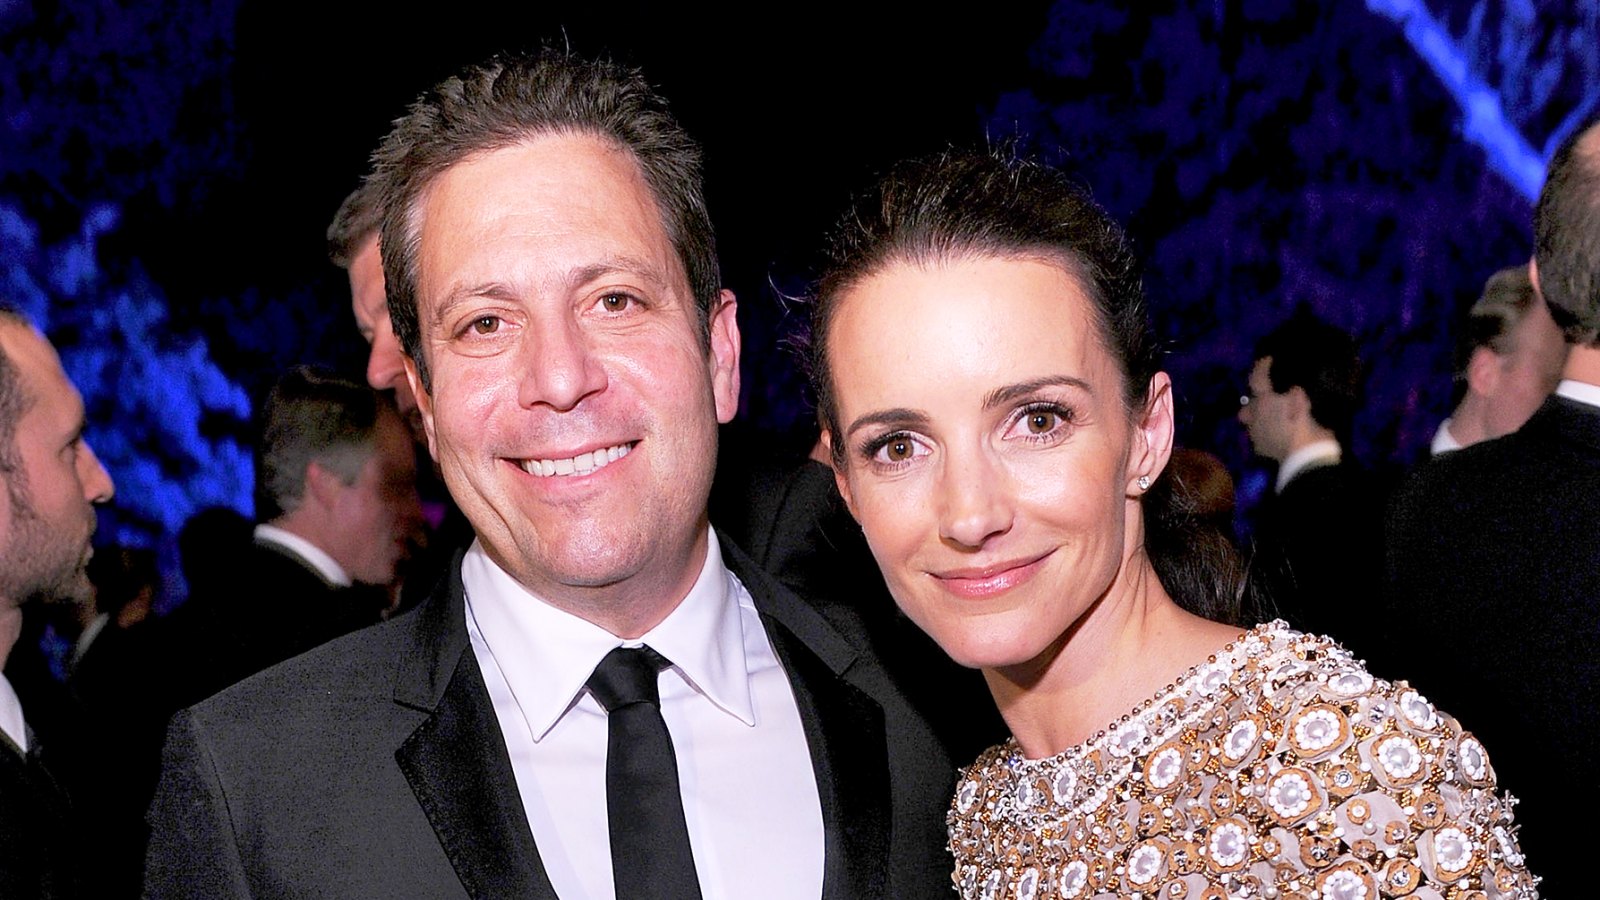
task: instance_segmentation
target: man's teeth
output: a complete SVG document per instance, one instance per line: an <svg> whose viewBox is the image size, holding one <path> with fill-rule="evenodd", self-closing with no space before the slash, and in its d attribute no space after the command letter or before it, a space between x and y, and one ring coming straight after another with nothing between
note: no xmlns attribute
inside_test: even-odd
<svg viewBox="0 0 1600 900"><path fill-rule="evenodd" d="M616 446L600 449L568 458L523 460L520 464L524 471L536 476L562 476L587 474L626 456L630 451L632 444L622 444Z"/></svg>

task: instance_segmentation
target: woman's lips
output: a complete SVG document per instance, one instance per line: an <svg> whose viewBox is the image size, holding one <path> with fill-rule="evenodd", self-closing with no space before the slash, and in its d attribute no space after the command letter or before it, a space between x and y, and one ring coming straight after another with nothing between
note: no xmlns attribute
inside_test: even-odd
<svg viewBox="0 0 1600 900"><path fill-rule="evenodd" d="M947 570L929 573L947 590L959 596L974 598L990 597L1006 592L1031 579L1040 569L1043 561L1052 554L1048 552L1037 556L1021 558L981 567L971 567Z"/></svg>

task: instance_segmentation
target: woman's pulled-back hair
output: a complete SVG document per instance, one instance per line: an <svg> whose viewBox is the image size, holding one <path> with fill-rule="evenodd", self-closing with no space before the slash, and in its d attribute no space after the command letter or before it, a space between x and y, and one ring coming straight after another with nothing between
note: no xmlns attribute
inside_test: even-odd
<svg viewBox="0 0 1600 900"><path fill-rule="evenodd" d="M1159 370L1160 354L1148 321L1138 262L1123 231L1084 189L1059 170L1017 156L1008 150L970 151L951 150L932 157L901 162L866 193L858 197L833 230L828 246L825 267L814 297L809 362L822 426L836 431L836 411L825 347L837 300L847 290L897 262L924 264L970 257L1040 258L1060 266L1080 283L1091 302L1103 341L1124 375L1125 403L1131 411L1143 405L1150 378Z"/></svg>
<svg viewBox="0 0 1600 900"><path fill-rule="evenodd" d="M934 156L901 162L851 204L832 232L812 304L811 332L805 349L821 427L837 436L839 423L827 346L839 299L852 288L897 263L920 265L978 257L1036 259L1058 265L1080 285L1089 301L1100 340L1122 373L1124 403L1131 416L1144 408L1151 379L1160 369L1161 353L1148 318L1138 262L1123 230L1081 187L1061 171L1002 149L968 151L952 149ZM1181 487L1161 484L1145 496L1146 545L1161 582L1182 606L1213 619L1234 620L1241 587L1236 556L1225 559L1214 542L1192 540L1196 529ZM833 441L834 466L842 465L844 440ZM1186 548L1203 544L1205 549L1191 555Z"/></svg>

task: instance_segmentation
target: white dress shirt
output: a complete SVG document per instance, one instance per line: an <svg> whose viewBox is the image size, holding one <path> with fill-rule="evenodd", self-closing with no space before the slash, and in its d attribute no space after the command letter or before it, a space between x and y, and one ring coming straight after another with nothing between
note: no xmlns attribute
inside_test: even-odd
<svg viewBox="0 0 1600 900"><path fill-rule="evenodd" d="M648 645L673 662L659 680L662 712L674 744L690 842L704 900L743 898L815 898L821 895L825 838L811 757L791 685L774 652L748 591L724 566L715 534L709 535L707 557L693 589L665 620L637 641L623 641L598 626L540 601L495 564L476 541L462 559L469 635L504 737L526 815L551 883L562 900L614 900L605 791L607 718L584 684L601 659L617 646Z"/></svg>
<svg viewBox="0 0 1600 900"><path fill-rule="evenodd" d="M1342 450L1336 440L1319 440L1306 445L1290 453L1280 465L1276 481L1275 492L1281 493L1287 484L1302 471L1313 466L1338 464L1342 457Z"/></svg>
<svg viewBox="0 0 1600 900"><path fill-rule="evenodd" d="M350 587L353 583L351 577L338 562L320 548L298 535L269 524L259 524L254 527L253 536L255 541L275 545L289 551L310 566L325 582L334 587Z"/></svg>
<svg viewBox="0 0 1600 900"><path fill-rule="evenodd" d="M28 749L27 731L21 708L20 699L4 675L0 673L0 728L11 741L25 753Z"/></svg>
<svg viewBox="0 0 1600 900"><path fill-rule="evenodd" d="M1560 381L1555 391L1556 394L1584 404L1600 407L1600 386L1569 379Z"/></svg>

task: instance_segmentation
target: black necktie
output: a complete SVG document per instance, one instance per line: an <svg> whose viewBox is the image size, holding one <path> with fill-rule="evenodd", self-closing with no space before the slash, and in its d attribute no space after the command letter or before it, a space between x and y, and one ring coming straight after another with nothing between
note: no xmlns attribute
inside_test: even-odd
<svg viewBox="0 0 1600 900"><path fill-rule="evenodd" d="M700 892L681 799L674 749L659 706L658 673L672 664L651 648L615 648L599 664L586 685L608 714L608 742L606 772L607 804L613 874L617 900L700 900Z"/></svg>

